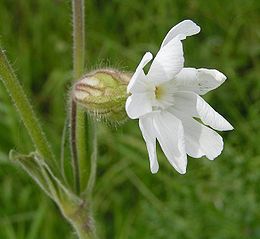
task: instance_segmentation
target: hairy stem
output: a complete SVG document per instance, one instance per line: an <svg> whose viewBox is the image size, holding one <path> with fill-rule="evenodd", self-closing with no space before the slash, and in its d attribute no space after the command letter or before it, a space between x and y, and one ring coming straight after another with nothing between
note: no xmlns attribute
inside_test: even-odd
<svg viewBox="0 0 260 239"><path fill-rule="evenodd" d="M67 186L69 184L66 173L65 168L65 154L66 146L68 141L67 138L69 119L69 114L67 113L63 128L61 140L60 155L60 167L61 175L63 179Z"/></svg>
<svg viewBox="0 0 260 239"><path fill-rule="evenodd" d="M92 146L91 163L90 175L89 177L86 194L87 198L91 199L92 194L96 179L97 161L98 150L97 147L97 134L96 123L94 122L92 122L92 135L93 139Z"/></svg>
<svg viewBox="0 0 260 239"><path fill-rule="evenodd" d="M73 65L74 77L76 80L80 78L84 72L85 56L85 37L84 10L85 12L84 5L84 0L72 0L73 21Z"/></svg>
<svg viewBox="0 0 260 239"><path fill-rule="evenodd" d="M85 121L85 112L78 106L72 101L71 120L71 127L75 129L71 131L71 139L72 147L71 145L74 168L76 191L80 194L81 185L86 179L84 175L85 173L84 169L86 170L84 166L87 160L86 153L86 144ZM74 80L78 80L82 75L84 71L85 55L85 35L84 12L84 0L72 0L73 22L73 72Z"/></svg>
<svg viewBox="0 0 260 239"><path fill-rule="evenodd" d="M73 165L74 185L75 188L77 193L79 194L80 192L80 176L79 171L78 152L77 143L76 134L77 136L76 132L77 126L76 128L77 122L77 106L75 101L71 100L71 129L70 127L71 132L71 136L70 140L71 144L71 149L73 161Z"/></svg>
<svg viewBox="0 0 260 239"><path fill-rule="evenodd" d="M75 203L71 202L70 203L65 209L63 203L63 208L61 208L61 210L66 219L71 223L75 230L79 239L97 239L94 224L88 204L85 202L79 205L75 205L73 204Z"/></svg>
<svg viewBox="0 0 260 239"><path fill-rule="evenodd" d="M20 116L31 138L36 149L41 156L52 166L56 166L55 161L54 155L52 151L44 133L39 122L27 97L10 64L3 50L0 47L0 77L13 101Z"/></svg>
<svg viewBox="0 0 260 239"><path fill-rule="evenodd" d="M74 225L74 227L79 238L80 239L95 239L97 238L96 235L88 230L86 231L85 229L81 229L83 228L79 225L78 227L78 225Z"/></svg>
<svg viewBox="0 0 260 239"><path fill-rule="evenodd" d="M72 95L71 100L71 146L74 170L75 182L76 191L78 195L85 191L90 171L94 173L96 170L94 165L90 168L88 167L90 158L90 148L89 146L91 141L96 142L96 138L93 138L90 134L91 131L95 132L95 128L91 128L92 126L83 108L75 103ZM73 72L74 80L79 80L82 76L84 72L85 56L85 35L84 12L84 0L72 0L73 22ZM81 209L82 216L71 218L71 223L76 231L80 239L96 239L94 222L92 225L93 218L91 216L91 200ZM95 174L90 177L93 185L94 185ZM86 141L88 136L88 142Z"/></svg>

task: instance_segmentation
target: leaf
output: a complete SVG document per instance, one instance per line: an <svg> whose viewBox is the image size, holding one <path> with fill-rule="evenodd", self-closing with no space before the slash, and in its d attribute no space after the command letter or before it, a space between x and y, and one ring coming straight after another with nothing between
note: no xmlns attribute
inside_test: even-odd
<svg viewBox="0 0 260 239"><path fill-rule="evenodd" d="M50 190L48 185L41 171L42 171L37 162L36 155L37 154L33 152L28 155L25 155L21 154L14 150L11 150L9 154L9 156L10 160L15 162L19 164L32 178L48 196L53 199L53 197Z"/></svg>
<svg viewBox="0 0 260 239"><path fill-rule="evenodd" d="M61 181L55 176L50 168L37 152L32 152L28 155L24 155L19 153L12 149L9 154L10 159L15 162L22 166L22 167L33 179L48 196L55 201L60 208L62 210L69 205L80 205L83 201L79 198L61 183Z"/></svg>

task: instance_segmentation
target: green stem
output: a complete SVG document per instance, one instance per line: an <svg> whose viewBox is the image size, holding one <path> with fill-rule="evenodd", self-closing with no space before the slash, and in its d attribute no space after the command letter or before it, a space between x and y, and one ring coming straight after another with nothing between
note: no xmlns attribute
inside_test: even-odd
<svg viewBox="0 0 260 239"><path fill-rule="evenodd" d="M63 128L61 140L60 157L60 167L61 175L66 185L69 185L69 180L68 182L67 176L65 170L65 152L67 144L68 129L69 119L69 115L67 112Z"/></svg>
<svg viewBox="0 0 260 239"><path fill-rule="evenodd" d="M70 110L71 108L70 123L70 131L71 135L70 140L71 144L71 148L73 167L74 185L76 192L78 195L80 191L80 185L79 170L79 166L77 149L76 138L76 126L77 106L75 102L74 102L72 98L70 104L71 102Z"/></svg>
<svg viewBox="0 0 260 239"><path fill-rule="evenodd" d="M54 155L52 151L44 133L37 118L27 97L20 83L17 79L15 74L3 50L0 47L0 77L4 84L11 97L22 120L31 138L36 149L41 156L52 165L56 164L55 163Z"/></svg>
<svg viewBox="0 0 260 239"><path fill-rule="evenodd" d="M89 202L85 201L82 200L81 202L73 200L66 201L68 202L63 201L60 205L61 205L60 209L65 218L70 222L76 232L79 239L96 239L98 238L96 234L95 226L91 211L91 206L90 208Z"/></svg>
<svg viewBox="0 0 260 239"><path fill-rule="evenodd" d="M91 164L90 174L88 182L86 194L87 198L91 199L92 194L96 179L97 161L98 150L97 145L97 132L96 123L92 121L92 138L93 136L92 147Z"/></svg>
<svg viewBox="0 0 260 239"><path fill-rule="evenodd" d="M80 192L82 192L86 186L88 178L89 172L89 165L90 157L89 159L86 152L90 149L88 148L87 147L87 136L88 122L86 122L86 112L78 105L77 104L76 127L76 134L77 148L79 163L79 174L80 188ZM90 141L92 140L89 136L88 140Z"/></svg>
<svg viewBox="0 0 260 239"><path fill-rule="evenodd" d="M72 0L73 21L73 66L74 76L75 80L77 80L81 77L84 72L85 56L85 37L84 10L85 12L84 4L84 0Z"/></svg>
<svg viewBox="0 0 260 239"><path fill-rule="evenodd" d="M95 239L97 238L95 234L91 232L85 230L81 228L81 226L74 225L74 227L78 236L79 239Z"/></svg>
<svg viewBox="0 0 260 239"><path fill-rule="evenodd" d="M74 170L75 181L77 194L79 194L85 190L87 183L89 172L90 171L94 173L91 177L92 185L94 185L96 166L91 166L90 170L88 166L90 158L88 156L90 150L89 146L86 150L86 147L90 145L90 141L96 142L96 138L90 137L89 130L91 126L90 123L90 119L87 120L86 114L82 107L76 104L72 98L71 107L71 146ZM74 80L79 80L82 76L84 72L85 54L85 41L84 6L84 0L72 0L73 20L73 62ZM71 217L71 223L75 229L79 238L82 239L93 239L97 238L95 232L95 227L91 220L87 223L91 217L85 218L85 214L90 214L91 206L91 201L87 201L87 208L81 208L80 212L83 213L83 217ZM88 136L89 144L87 144L87 134ZM91 131L95 132L95 127ZM96 155L96 151L92 154ZM88 209L88 211L84 210Z"/></svg>
<svg viewBox="0 0 260 239"><path fill-rule="evenodd" d="M86 167L84 167L87 161L86 146L85 118L85 114L84 110L79 107L73 102L72 103L72 117L71 121L75 117L74 125L70 125L76 130L71 130L71 139L76 139L72 141L72 153L74 168L74 173L76 189L77 193L80 193L81 186L80 183L84 182L86 178L85 173ZM84 0L72 0L73 20L73 64L74 80L78 80L82 76L84 72L85 54L85 41L84 6Z"/></svg>

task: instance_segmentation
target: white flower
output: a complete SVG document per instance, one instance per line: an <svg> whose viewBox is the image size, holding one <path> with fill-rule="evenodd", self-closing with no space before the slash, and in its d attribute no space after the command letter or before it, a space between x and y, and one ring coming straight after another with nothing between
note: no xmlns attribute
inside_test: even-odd
<svg viewBox="0 0 260 239"><path fill-rule="evenodd" d="M226 76L217 70L201 68L199 69L184 67L184 62L182 42L186 37L199 33L200 27L190 20L184 20L170 30L163 41L160 49L153 61L147 74L144 73L143 69L148 62L152 60L152 55L149 51L144 55L129 83L127 90L131 94L128 98L126 104L126 110L129 117L133 119L139 118L139 125L148 150L150 163L151 172L156 173L159 168L156 152L156 138L171 165L181 174L186 173L187 159L187 154L192 157L197 158L204 156L211 160L217 157L221 152L223 148L223 142L222 137L211 128L221 131L232 130L233 128L230 123L219 114L207 103L200 96L218 87L226 80ZM201 123L194 118L200 118Z"/></svg>

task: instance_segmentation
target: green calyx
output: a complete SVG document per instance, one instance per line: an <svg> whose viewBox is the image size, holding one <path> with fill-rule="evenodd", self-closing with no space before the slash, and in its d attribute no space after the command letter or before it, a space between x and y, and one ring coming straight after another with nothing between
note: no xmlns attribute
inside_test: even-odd
<svg viewBox="0 0 260 239"><path fill-rule="evenodd" d="M125 103L128 95L127 92L127 86L129 82L131 76L129 74L120 72L116 70L110 69L101 69L86 75L81 79L75 83L73 90L72 96L74 100L82 106L92 115L96 118L104 120L110 123L114 123L118 124L123 123L127 119L127 115L125 111Z"/></svg>

